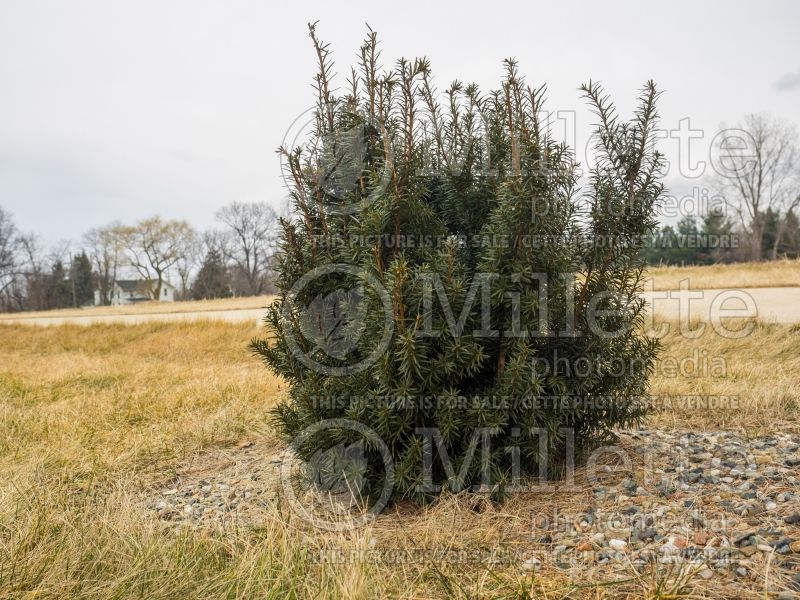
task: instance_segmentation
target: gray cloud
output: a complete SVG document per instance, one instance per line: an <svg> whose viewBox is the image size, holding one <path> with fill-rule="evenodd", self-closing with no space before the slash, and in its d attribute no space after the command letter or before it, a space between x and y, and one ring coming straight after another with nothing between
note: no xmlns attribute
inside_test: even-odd
<svg viewBox="0 0 800 600"><path fill-rule="evenodd" d="M800 88L800 71L792 73L786 73L774 83L774 87L778 92L792 91Z"/></svg>
<svg viewBox="0 0 800 600"><path fill-rule="evenodd" d="M335 84L342 90L367 22L379 32L386 67L398 57L430 56L440 89L453 79L475 81L485 90L497 85L503 56L516 56L531 85L549 84L548 110L565 112L554 121L553 135L567 136L583 161L593 118L575 88L590 77L601 79L626 115L641 84L651 77L666 91L661 107L663 128L673 130L683 118L691 117L691 129L705 131L704 139L692 140L692 157L708 162L706 147L720 122L734 122L748 112L766 112L800 123L800 105L793 94L765 94L780 73L798 73L796 23L800 21L800 1L771 0L769 10L755 10L750 0L728 0L725 12L692 0L673 0L656 23L631 0L612 0L596 4L558 3L547 10L547 18L568 28L540 28L531 39L530 22L540 14L537 6L501 0L488 13L480 0L405 0L403 14L366 0L354 0L347 9L325 0L270 3L247 0L199 3L193 0L110 2L106 0L0 0L0 205L12 212L20 229L39 232L45 240L78 239L87 228L120 219L129 222L158 213L167 218L185 218L198 227L210 226L217 208L233 200L266 200L279 207L287 196L276 151L294 120L315 101L311 85L316 62L304 24L320 19L319 34L332 45L339 75ZM666 137L660 145L670 161L677 166L678 138ZM606 38L597 52L597 30L624 29L629 35ZM798 84L784 77L780 89L797 89ZM747 53L741 51L741 38L753 41ZM513 3L514 20L506 14Z"/></svg>

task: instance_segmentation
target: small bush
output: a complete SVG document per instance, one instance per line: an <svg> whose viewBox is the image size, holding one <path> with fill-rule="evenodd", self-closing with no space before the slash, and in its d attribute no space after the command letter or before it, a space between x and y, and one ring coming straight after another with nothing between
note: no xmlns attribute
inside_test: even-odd
<svg viewBox="0 0 800 600"><path fill-rule="evenodd" d="M573 440L578 449L612 438L614 428L635 424L646 412L645 394L659 344L642 334L645 306L639 294L643 280L642 240L653 231L662 159L653 146L658 93L652 81L644 85L633 120L622 121L601 86L591 82L580 89L598 118L594 166L583 178L572 150L552 137L543 114L544 88L528 87L513 60L505 60L505 76L498 89L483 94L476 86L454 82L439 99L427 59L401 60L382 73L375 33L369 32L343 94L334 95L330 52L310 27L320 66L315 80L318 97L310 142L281 149L295 210L285 221L277 269L279 294L268 315L269 339L253 341L253 348L288 384L288 396L274 411L276 426L325 486L337 479L362 495L377 494L387 480L386 455L390 455L393 497L430 498L440 490L484 486L499 494L508 489L515 476L562 464Z"/></svg>

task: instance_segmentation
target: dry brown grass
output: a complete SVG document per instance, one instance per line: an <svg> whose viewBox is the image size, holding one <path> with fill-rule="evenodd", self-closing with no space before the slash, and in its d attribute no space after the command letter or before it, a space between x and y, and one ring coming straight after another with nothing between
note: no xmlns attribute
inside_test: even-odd
<svg viewBox="0 0 800 600"><path fill-rule="evenodd" d="M275 296L259 296L209 300L178 302L145 302L133 305L123 306L111 306L91 307L79 309L65 309L45 311L36 311L17 313L8 313L0 315L1 320L15 320L36 318L61 319L72 317L142 315L153 314L171 314L189 312L206 312L257 309L263 308L272 302Z"/></svg>
<svg viewBox="0 0 800 600"><path fill-rule="evenodd" d="M649 268L647 277L654 279L654 290L677 290L681 281L688 278L691 289L747 288L760 287L787 287L800 286L800 260L779 260L775 261L752 263L724 264L701 266L676 267L674 266Z"/></svg>
<svg viewBox="0 0 800 600"><path fill-rule="evenodd" d="M522 572L518 562L493 564L453 560L426 560L319 562L333 551L366 551L371 548L414 553L422 550L480 552L500 551L524 558L531 549L531 511L583 508L592 493L521 495L498 507L473 496L449 496L426 508L399 505L369 528L340 535L311 529L278 504L267 508L260 528L215 532L167 527L142 508L139 499L156 483L168 481L180 466L197 455L254 436L274 442L265 418L282 384L248 354L246 343L258 331L254 325L205 322L41 328L16 325L0 326L0 598L369 598L392 597L415 598L618 598L657 597L658 573L652 582L630 574L612 586L581 580L554 569L535 574ZM665 338L665 358L685 358L697 350L726 358L726 377L671 377L662 368L652 381L655 394L729 394L739 397L737 408L723 412L687 410L655 415L653 425L683 427L763 428L796 424L800 391L792 384L800 379L800 326L761 325L745 340L718 339L710 332L692 341L673 332Z"/></svg>
<svg viewBox="0 0 800 600"><path fill-rule="evenodd" d="M669 323L669 333L662 339L664 346L656 372L651 381L651 392L663 408L652 420L654 426L699 429L738 429L752 433L767 432L774 429L793 431L800 429L800 331L800 325L788 325L742 322L739 327L752 327L751 333L739 339L731 339L721 336L706 323L700 337L693 338L683 335L677 323ZM702 325L694 321L689 327L693 330ZM729 323L725 326L733 331L737 325Z"/></svg>

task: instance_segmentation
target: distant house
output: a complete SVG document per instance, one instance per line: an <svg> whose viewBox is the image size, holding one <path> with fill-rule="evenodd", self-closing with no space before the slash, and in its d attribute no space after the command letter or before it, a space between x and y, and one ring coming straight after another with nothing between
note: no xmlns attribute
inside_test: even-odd
<svg viewBox="0 0 800 600"><path fill-rule="evenodd" d="M111 305L117 306L134 304L154 300L153 293L157 286L157 282L149 280L116 280L112 289ZM164 280L161 285L161 291L158 300L164 302L173 302L175 299L176 288ZM101 300L99 291L95 291L95 305L101 304Z"/></svg>

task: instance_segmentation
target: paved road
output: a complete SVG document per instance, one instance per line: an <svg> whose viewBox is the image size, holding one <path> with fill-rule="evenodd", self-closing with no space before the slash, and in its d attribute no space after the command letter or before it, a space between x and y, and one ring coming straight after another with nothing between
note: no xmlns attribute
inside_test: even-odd
<svg viewBox="0 0 800 600"><path fill-rule="evenodd" d="M665 291L646 294L659 318L674 320L685 314L692 320L708 321L725 316L755 316L764 321L783 323L800 323L800 287L784 287L780 288L756 288L723 290L717 289L709 290ZM60 316L26 318L0 319L0 323L14 323L47 326L67 324L87 325L97 323L117 323L134 324L151 321L179 321L220 320L230 322L247 322L260 323L265 313L264 308L209 310L193 312L93 315L64 317Z"/></svg>

